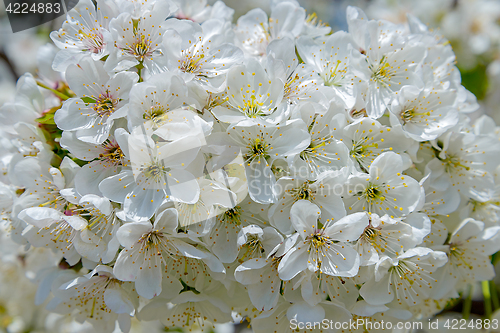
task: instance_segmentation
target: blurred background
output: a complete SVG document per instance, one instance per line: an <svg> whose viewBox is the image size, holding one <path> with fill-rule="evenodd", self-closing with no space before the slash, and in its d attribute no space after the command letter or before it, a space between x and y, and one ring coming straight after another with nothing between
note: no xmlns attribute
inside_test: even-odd
<svg viewBox="0 0 500 333"><path fill-rule="evenodd" d="M407 12L417 17L438 34L449 40L456 54L456 61L462 75L462 82L465 87L475 94L481 106L476 115L489 114L500 125L500 0L308 0L297 0L310 14L315 12L318 18L332 27L334 31L347 29L345 10L349 4L362 8L371 19L386 19L392 22L405 24ZM20 258L12 248L18 246L1 237L0 245L0 332L95 332L90 326L77 324L46 313L42 306L33 307L37 287L29 281L30 277L23 264L26 260L38 260L51 255L46 253L36 253L33 258ZM50 52L51 48L44 46L51 43L49 36L50 31L59 29L64 18L62 17L38 27L13 34L2 2L0 6L0 105L12 99L17 79L25 72L37 73L37 67L43 69L50 65L42 63L36 58L40 49ZM491 282L489 286L479 284L464 293L463 299L450 303L441 316L461 318L463 311L470 309L470 318L480 318L484 316L486 307L490 308L495 318L500 319L499 302L496 287L500 285L500 265L497 265L497 280ZM249 10L258 7L270 12L270 0L225 0L226 4L235 9L234 21ZM221 325L216 328L217 333L251 332L244 323L239 325ZM131 330L137 332L159 332L164 331L157 323L137 324ZM211 4L216 0L207 0Z"/></svg>

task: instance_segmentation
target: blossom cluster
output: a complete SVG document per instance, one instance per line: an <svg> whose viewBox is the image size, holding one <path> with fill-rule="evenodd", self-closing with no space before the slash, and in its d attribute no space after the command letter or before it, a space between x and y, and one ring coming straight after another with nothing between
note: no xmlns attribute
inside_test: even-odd
<svg viewBox="0 0 500 333"><path fill-rule="evenodd" d="M376 0L367 6L366 11L370 16L397 22L404 22L405 12L410 12L414 15L424 20L428 24L435 28L451 42L459 59L459 66L467 70L471 69L484 60L488 63L496 60L500 51L500 25L498 19L500 15L500 5L497 1L485 0L461 0L457 1L447 0L436 2L428 0L424 0L418 3L412 1L404 0L397 2L392 2L385 0Z"/></svg>
<svg viewBox="0 0 500 333"><path fill-rule="evenodd" d="M483 112L494 118L498 123L500 111L498 107L499 97L497 92L500 87L500 7L499 1L483 0L446 0L440 1L424 0L416 2L409 0L396 1L377 0L368 3L365 10L370 17L388 20L392 22L401 23L405 21L405 13L409 12L421 19L449 40L457 57L457 66L466 73L466 86L473 87L478 99L482 100Z"/></svg>
<svg viewBox="0 0 500 333"><path fill-rule="evenodd" d="M50 311L92 324L97 332L130 331L132 316L141 321L160 320L165 327L192 329L246 319L255 332L290 332L290 321L304 323L357 320L398 322L432 317L469 284L494 278L490 256L500 249L500 131L487 115L472 122L467 114L479 109L475 97L463 87L451 45L411 15L405 25L370 19L357 7L347 8L348 31L334 31L301 8L295 0L273 1L270 16L257 7L233 22L233 10L218 0L212 7L201 0L79 0L60 29L50 34L56 48L45 48L40 57L47 66L37 77L25 73L18 82L14 101L0 107L0 209L13 241L30 248L49 248L54 254L34 274L39 285L35 301Z"/></svg>

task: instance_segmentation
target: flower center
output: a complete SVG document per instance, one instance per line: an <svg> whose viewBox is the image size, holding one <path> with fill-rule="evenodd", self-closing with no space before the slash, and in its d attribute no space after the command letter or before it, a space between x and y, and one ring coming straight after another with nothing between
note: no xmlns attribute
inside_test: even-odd
<svg viewBox="0 0 500 333"><path fill-rule="evenodd" d="M163 117L167 112L163 106L161 105L154 105L156 106L151 106L150 110L146 110L143 115L143 119L152 121L156 124L158 124L162 121L164 117Z"/></svg>
<svg viewBox="0 0 500 333"><path fill-rule="evenodd" d="M242 256L239 258L239 262L241 263L250 258L261 257L264 252L264 249L262 245L261 241L258 236L251 234L247 236L247 242L242 246L246 248L246 249Z"/></svg>
<svg viewBox="0 0 500 333"><path fill-rule="evenodd" d="M149 57L152 53L150 49L151 49L151 41L144 36L145 35L140 35L133 48L134 52L134 55L139 61L143 61L145 57Z"/></svg>
<svg viewBox="0 0 500 333"><path fill-rule="evenodd" d="M308 237L311 244L313 248L317 249L321 248L327 244L331 243L331 242L328 236L326 236L321 233L318 232L313 235Z"/></svg>
<svg viewBox="0 0 500 333"><path fill-rule="evenodd" d="M473 270L473 266L466 261L464 256L465 252L465 251L460 248L458 244L450 244L449 247L449 255L450 259L453 258L457 261L458 261L458 263L454 263L458 266L462 266L462 265L470 269L471 270Z"/></svg>
<svg viewBox="0 0 500 333"><path fill-rule="evenodd" d="M328 27L328 24L324 23L322 20L318 19L317 15L314 11L313 13L308 15L306 19L305 23L310 26L319 28L324 27Z"/></svg>
<svg viewBox="0 0 500 333"><path fill-rule="evenodd" d="M381 233L378 229L371 227L367 227L365 230L363 235L365 239L372 241L373 240L377 238Z"/></svg>
<svg viewBox="0 0 500 333"><path fill-rule="evenodd" d="M114 165L121 165L124 157L123 151L122 150L119 146L115 140L108 140L107 142L103 144L103 147L107 150L103 153L99 154L99 159Z"/></svg>
<svg viewBox="0 0 500 333"><path fill-rule="evenodd" d="M185 72L189 73L193 73L198 72L201 67L202 66L204 57L205 57L203 53L202 53L198 55L189 56L189 54L184 60L181 65L180 69Z"/></svg>
<svg viewBox="0 0 500 333"><path fill-rule="evenodd" d="M310 200L314 199L314 197L315 191L309 188L309 181L305 181L299 188L295 188L291 190L290 189L291 194L294 198L295 201L302 200Z"/></svg>
<svg viewBox="0 0 500 333"><path fill-rule="evenodd" d="M430 112L423 112L419 113L415 111L415 108L410 108L412 109L406 109L400 112L400 118L403 122L403 124L409 123L410 122L415 120L413 119L417 116L430 116Z"/></svg>
<svg viewBox="0 0 500 333"><path fill-rule="evenodd" d="M260 138L255 138L257 139L253 140L248 147L248 152L245 156L245 159L250 161L261 156L265 158L269 157L268 153L267 152L268 145Z"/></svg>
<svg viewBox="0 0 500 333"><path fill-rule="evenodd" d="M216 95L212 93L210 93L205 106L203 109L206 110L211 110L217 106L219 106L223 104L228 101L229 98L223 93L223 95Z"/></svg>
<svg viewBox="0 0 500 333"><path fill-rule="evenodd" d="M263 22L260 22L260 25L264 39L260 40L262 41L266 40L264 41L269 42L269 38L271 37L271 34L269 30L267 29L266 28ZM273 22L273 18L270 18L269 21L271 23Z"/></svg>
<svg viewBox="0 0 500 333"><path fill-rule="evenodd" d="M411 286L414 282L415 281L408 276L413 274L412 270L408 267L406 263L402 261L401 261L395 266L391 267L389 271L393 273L399 277L399 279L408 281L409 282Z"/></svg>
<svg viewBox="0 0 500 333"><path fill-rule="evenodd" d="M293 72L288 78L286 84L285 82L284 91L284 98L287 99L291 97L292 95L296 94L300 91L300 87L296 84L300 83L300 78L299 76L296 72L294 76Z"/></svg>
<svg viewBox="0 0 500 333"><path fill-rule="evenodd" d="M371 155L369 148L378 148L378 143L374 142L370 143L366 143L368 142L368 136L357 142L356 143L353 139L353 147L351 151L351 156L357 160L363 158L367 157Z"/></svg>
<svg viewBox="0 0 500 333"><path fill-rule="evenodd" d="M59 190L54 185L50 185L46 187L49 191L47 193L48 200L45 202L41 204L39 204L39 207L46 207L51 208L62 211L67 204L68 203L60 194Z"/></svg>
<svg viewBox="0 0 500 333"><path fill-rule="evenodd" d="M262 101L259 103L256 99L255 95L251 95L250 99L245 99L244 101L245 109L245 113L248 117L253 118L264 115L264 112L260 109L263 105Z"/></svg>
<svg viewBox="0 0 500 333"><path fill-rule="evenodd" d="M103 96L99 99L94 104L93 108L97 115L100 117L110 116L115 110L115 107L118 101L115 99L110 98L112 97L105 95L107 96Z"/></svg>
<svg viewBox="0 0 500 333"><path fill-rule="evenodd" d="M363 194L362 194L368 203L370 203L379 200L383 200L385 199L382 192L377 185L369 184L369 185L365 190Z"/></svg>
<svg viewBox="0 0 500 333"><path fill-rule="evenodd" d="M95 54L99 53L104 47L105 45L104 39L102 34L99 30L97 33L92 33L94 32L87 33L81 30L78 31L81 36L78 37L81 42L86 46L89 51Z"/></svg>
<svg viewBox="0 0 500 333"><path fill-rule="evenodd" d="M157 183L158 183L163 180L164 177L169 170L170 169L166 168L162 165L158 164L158 162L154 162L150 164L140 167L139 170L147 179L152 180Z"/></svg>
<svg viewBox="0 0 500 333"><path fill-rule="evenodd" d="M382 57L378 66L379 67L376 67L372 65L369 66L372 71L372 80L376 81L380 83L384 83L390 80L396 74L391 70L393 69L391 65L386 61L385 57Z"/></svg>
<svg viewBox="0 0 500 333"><path fill-rule="evenodd" d="M236 206L232 208L225 211L225 212L221 217L221 221L222 223L226 223L238 225L242 222L240 222L241 212L241 208L240 206Z"/></svg>
<svg viewBox="0 0 500 333"><path fill-rule="evenodd" d="M467 171L471 170L470 169L470 167L464 165L462 161L459 157L453 156L448 156L443 160L442 160L445 165L445 168L447 172L449 172L453 169L463 168L464 169Z"/></svg>
<svg viewBox="0 0 500 333"><path fill-rule="evenodd" d="M161 234L154 231L144 235L142 241L144 241L146 245L146 247L148 247L152 248L152 247L156 248L162 241L163 236Z"/></svg>
<svg viewBox="0 0 500 333"><path fill-rule="evenodd" d="M326 70L318 75L323 79L325 87L326 86L330 86L337 85L339 80L338 79L340 73L340 78L341 80L346 71L345 69L341 69L341 70L338 69L341 63L341 60L337 60L337 62L332 64L333 63L328 62L326 66ZM335 64L335 66L332 65Z"/></svg>
<svg viewBox="0 0 500 333"><path fill-rule="evenodd" d="M281 261L282 257L275 257L274 254L271 258L272 262L271 261L271 266L277 269L279 265L279 264Z"/></svg>
<svg viewBox="0 0 500 333"><path fill-rule="evenodd" d="M472 206L472 211L474 212L478 210L485 209L489 209L487 208L491 205L497 206L500 206L500 201L491 200L484 202L477 201L473 199L469 199L469 202ZM495 206L494 210L498 209Z"/></svg>

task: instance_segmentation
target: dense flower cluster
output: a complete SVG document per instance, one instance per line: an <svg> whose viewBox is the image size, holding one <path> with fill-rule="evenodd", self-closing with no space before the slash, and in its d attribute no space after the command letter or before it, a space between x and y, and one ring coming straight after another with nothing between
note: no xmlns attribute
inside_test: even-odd
<svg viewBox="0 0 500 333"><path fill-rule="evenodd" d="M370 17L387 20L397 23L404 23L406 19L406 12L411 13L433 28L450 41L457 58L457 65L467 76L464 81L466 86L473 87L477 96L481 100L483 107L482 111L494 118L497 123L500 121L499 94L497 93L500 88L500 2L493 0L444 0L440 1L426 0L417 1L407 0L394 1L388 0L376 0L368 2L365 10Z"/></svg>
<svg viewBox="0 0 500 333"><path fill-rule="evenodd" d="M500 51L500 25L498 20L500 16L500 2L489 0L445 0L441 1L423 0L419 2L408 0L395 1L381 0L375 0L368 5L366 10L371 16L399 23L405 21L405 12L410 12L414 15L423 19L428 24L438 29L440 33L450 40L459 59L459 65L466 69L470 69L487 58L487 63L496 60Z"/></svg>
<svg viewBox="0 0 500 333"><path fill-rule="evenodd" d="M182 327L189 330L244 318L256 332L289 332L291 320L309 324L322 321L345 322L352 318L389 321L418 320L435 315L470 283L495 277L489 256L500 250L500 132L486 115L472 123L467 115L479 108L474 96L462 86L454 54L446 40L427 29L417 18L409 16L406 26L368 19L359 8L347 8L348 31L333 32L293 1L274 1L270 17L261 9L252 10L232 24L233 11L220 1L209 7L204 0L97 0L80 0L60 29L50 34L58 49L46 50L42 56L55 72L45 70L36 78L26 73L18 82L15 100L0 107L1 168L0 209L13 241L28 247L54 250L34 274L39 286L36 303L47 302L47 310L92 324L98 332L130 331L132 316L142 321L159 320L168 328Z"/></svg>

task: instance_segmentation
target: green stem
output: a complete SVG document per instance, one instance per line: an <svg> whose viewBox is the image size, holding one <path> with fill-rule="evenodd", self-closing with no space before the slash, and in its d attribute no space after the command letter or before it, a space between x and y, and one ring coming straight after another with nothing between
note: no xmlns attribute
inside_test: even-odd
<svg viewBox="0 0 500 333"><path fill-rule="evenodd" d="M208 110L217 122L220 123L220 122L215 115L215 113L214 115L211 109L208 109Z"/></svg>
<svg viewBox="0 0 500 333"><path fill-rule="evenodd" d="M464 300L463 305L462 318L466 320L469 319L470 314L472 305L472 286L470 283L467 289L467 298Z"/></svg>
<svg viewBox="0 0 500 333"><path fill-rule="evenodd" d="M496 285L494 281L490 281L490 289L492 298L493 310L496 310L500 308L500 303L498 298L498 294Z"/></svg>
<svg viewBox="0 0 500 333"><path fill-rule="evenodd" d="M142 77L142 70L144 67L142 62L135 66L137 69L139 78L138 82L143 82Z"/></svg>
<svg viewBox="0 0 500 333"><path fill-rule="evenodd" d="M49 90L57 96L63 100L66 100L70 98L70 96L68 96L54 89L49 87L43 83L37 80L37 85L45 89Z"/></svg>
<svg viewBox="0 0 500 333"><path fill-rule="evenodd" d="M489 281L482 281L481 286L482 284L483 299L485 311L485 318L490 319L491 317L492 312L491 297L489 283Z"/></svg>

